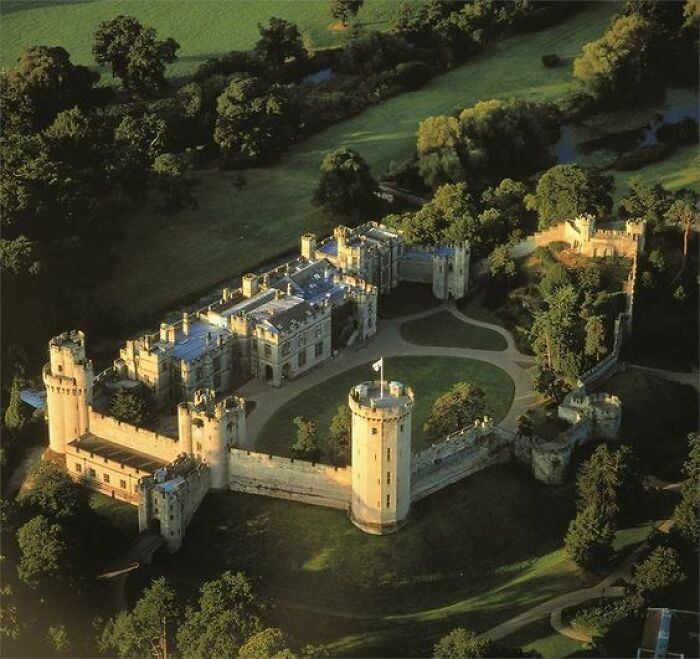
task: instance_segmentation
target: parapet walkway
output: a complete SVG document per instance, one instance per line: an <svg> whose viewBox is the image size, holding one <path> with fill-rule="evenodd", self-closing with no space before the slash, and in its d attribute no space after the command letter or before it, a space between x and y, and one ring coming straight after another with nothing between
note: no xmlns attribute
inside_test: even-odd
<svg viewBox="0 0 700 659"><path fill-rule="evenodd" d="M514 384L514 398L508 413L499 425L507 430L517 431L517 418L524 413L535 398L532 386L534 358L518 351L510 333L498 325L475 320L458 311L453 304L444 304L409 316L380 321L377 335L365 343L344 349L334 358L294 380L285 383L279 388L273 388L262 382L251 380L239 390L239 394L256 402L256 407L247 419L247 440L245 448L252 450L255 446L255 439L267 421L279 408L305 391L347 370L382 357L405 356L427 356L465 358L487 362L499 367L510 376ZM489 329L505 337L508 347L502 351L411 344L402 337L401 327L404 323L433 315L446 309L461 321ZM532 364L525 368L521 364ZM372 374L368 368L368 377Z"/></svg>

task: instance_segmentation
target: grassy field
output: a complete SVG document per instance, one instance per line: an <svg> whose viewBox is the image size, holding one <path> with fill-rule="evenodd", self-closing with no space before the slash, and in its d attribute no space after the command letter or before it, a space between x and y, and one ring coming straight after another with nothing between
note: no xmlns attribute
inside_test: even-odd
<svg viewBox="0 0 700 659"><path fill-rule="evenodd" d="M448 311L442 311L435 314L419 319L407 322L401 326L401 332L404 339L416 344L478 349L485 350L501 351L507 349L507 342L503 336L492 330L461 321Z"/></svg>
<svg viewBox="0 0 700 659"><path fill-rule="evenodd" d="M567 560L560 546L574 507L574 485L556 487L537 484L525 470L513 465L496 467L470 477L413 506L409 524L393 536L368 536L352 526L344 512L285 501L225 492L209 493L198 512L177 555L160 555L153 566L129 581L132 599L152 576L165 574L183 596L192 596L203 581L218 576L224 569L243 570L256 580L263 594L274 600L273 622L292 634L298 643L328 643L338 656L429 656L435 639L458 625L482 632L555 595L590 584L595 578L581 573ZM628 552L632 545L624 540L618 547Z"/></svg>
<svg viewBox="0 0 700 659"><path fill-rule="evenodd" d="M121 306L128 317L155 312L243 272L285 250L294 248L302 231L328 232L332 225L310 202L318 178L320 163L326 153L342 145L357 149L378 175L392 162L402 162L413 150L418 122L430 115L452 112L483 99L513 97L550 100L566 92L570 84L571 60L583 44L599 36L618 7L617 3L599 3L550 29L503 40L467 64L437 78L420 90L400 95L332 127L289 149L275 166L243 172L248 183L239 191L234 184L237 173L213 171L197 173L203 184L196 191L200 207L168 219L145 208L132 210L123 218L127 235L119 250L120 262L112 279L99 293L102 304ZM564 66L549 70L539 63L542 53L556 52L567 61Z"/></svg>
<svg viewBox="0 0 700 659"><path fill-rule="evenodd" d="M21 0L4 0L0 5L2 20L2 39L0 50L1 66L11 66L24 49L33 45L60 45L67 49L75 63L96 66L91 51L95 29L100 22L122 14L136 16L142 23L156 28L159 37L174 37L180 45L179 58L167 71L170 76L188 75L207 59L232 50L247 50L254 46L259 37L257 23L265 23L273 16L284 18L298 25L308 46L313 48L333 46L343 42L344 32L330 28L334 22L330 15L327 0L210 0L194 2L187 0ZM400 0L367 0L357 17L360 23L376 28L385 26Z"/></svg>
<svg viewBox="0 0 700 659"><path fill-rule="evenodd" d="M392 357L385 360L386 379L398 380L412 387L416 398L412 416L412 444L415 451L426 445L422 427L435 399L455 382L466 380L479 384L484 390L494 417L497 422L505 416L513 400L514 385L507 373L494 365L481 361L440 357ZM321 446L325 446L326 434L331 420L339 405L346 402L349 389L359 382L370 377L372 372L369 363L346 371L304 392L279 409L263 427L256 440L256 450L289 456L289 446L296 432L292 420L297 416L304 416L316 420Z"/></svg>

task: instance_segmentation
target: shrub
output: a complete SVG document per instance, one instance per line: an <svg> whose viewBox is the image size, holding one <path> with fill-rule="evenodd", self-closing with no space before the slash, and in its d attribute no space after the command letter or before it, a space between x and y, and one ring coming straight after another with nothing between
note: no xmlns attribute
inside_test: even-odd
<svg viewBox="0 0 700 659"><path fill-rule="evenodd" d="M651 145L645 145L623 154L618 157L614 164L615 169L623 171L637 170L650 164L663 160L673 153L674 148L671 144L665 143L660 143Z"/></svg>
<svg viewBox="0 0 700 659"><path fill-rule="evenodd" d="M571 620L572 627L587 632L592 636L604 636L619 622L629 616L632 612L632 608L628 601L624 599L609 601L579 609L574 615Z"/></svg>
<svg viewBox="0 0 700 659"><path fill-rule="evenodd" d="M541 60L543 65L548 68L554 68L558 66L561 62L560 58L557 54L553 53L551 54L547 54L542 56Z"/></svg>
<svg viewBox="0 0 700 659"><path fill-rule="evenodd" d="M656 135L658 142L675 146L679 146L687 144L693 144L697 142L698 136L698 122L693 118L687 117L678 122L672 123L664 122L658 129Z"/></svg>

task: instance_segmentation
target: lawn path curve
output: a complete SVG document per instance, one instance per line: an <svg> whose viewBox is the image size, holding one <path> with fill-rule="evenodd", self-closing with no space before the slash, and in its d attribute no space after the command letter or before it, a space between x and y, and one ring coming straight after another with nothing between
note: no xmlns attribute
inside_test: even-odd
<svg viewBox="0 0 700 659"><path fill-rule="evenodd" d="M407 316L380 321L379 330L376 336L364 343L344 349L335 357L317 368L277 389L256 380L251 380L239 389L238 393L256 403L256 407L247 418L246 449L253 450L258 435L268 420L284 405L305 391L350 369L382 357L415 356L453 357L483 361L498 367L507 373L514 384L514 397L508 412L499 425L510 431L516 431L518 417L525 412L535 398L535 394L532 389L534 358L518 351L509 332L503 328L493 324L473 320L460 312L452 312L462 321L493 330L506 337L508 349L501 351L412 344L402 337L401 327L404 323L434 315L446 309L452 311L450 304L442 305ZM522 362L533 365L523 369Z"/></svg>

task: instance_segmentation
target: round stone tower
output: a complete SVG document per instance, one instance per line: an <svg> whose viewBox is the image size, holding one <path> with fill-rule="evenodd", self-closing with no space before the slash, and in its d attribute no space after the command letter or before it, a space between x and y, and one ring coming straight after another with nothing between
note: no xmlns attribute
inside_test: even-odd
<svg viewBox="0 0 700 659"><path fill-rule="evenodd" d="M88 408L92 401L93 370L91 361L86 358L85 337L84 332L75 330L52 338L49 344L50 361L44 367L42 374L47 393L47 410L49 425L49 447L54 453L65 454L65 445L87 432L89 427Z"/></svg>
<svg viewBox="0 0 700 659"><path fill-rule="evenodd" d="M374 534L387 534L395 531L406 522L411 503L411 417L414 397L412 391L399 382L366 381L354 387L349 394L349 405L352 415L351 443L352 489L350 516L353 523L363 531Z"/></svg>

